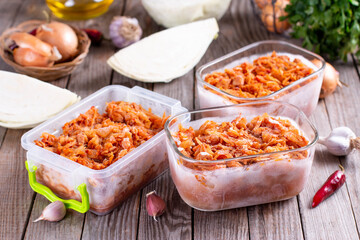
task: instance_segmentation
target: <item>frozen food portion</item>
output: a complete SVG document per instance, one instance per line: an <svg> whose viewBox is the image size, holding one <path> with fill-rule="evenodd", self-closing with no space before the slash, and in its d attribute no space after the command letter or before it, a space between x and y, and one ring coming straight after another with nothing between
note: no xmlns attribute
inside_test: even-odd
<svg viewBox="0 0 360 240"><path fill-rule="evenodd" d="M194 130L191 126L185 129L180 123L178 131L172 135L177 141L177 146L181 153L187 157L197 160L202 160L209 161L234 158L252 155L296 149L307 146L308 141L289 119L269 116L266 112L263 115L255 117L249 122L241 115L232 121L219 123L209 120L205 121L198 129ZM237 167L254 163L260 160L256 158L239 161L228 161L220 164L212 165L214 169L230 167ZM292 158L302 159L306 157L308 153L304 152L301 154L290 154ZM201 170L201 165L195 165L191 167Z"/></svg>
<svg viewBox="0 0 360 240"><path fill-rule="evenodd" d="M41 147L65 157L92 169L98 170L106 168L151 138L163 129L165 123L168 117L164 114L162 118L152 113L151 109L146 110L136 103L130 103L122 101L114 102L106 103L106 108L105 113L100 114L97 108L92 107L85 113L80 115L75 119L64 124L62 128L63 132L58 137L46 132L41 135L41 140L34 140L35 144Z"/></svg>
<svg viewBox="0 0 360 240"><path fill-rule="evenodd" d="M274 50L271 55L263 56L256 59L252 63L248 62L244 62L239 65L232 68L226 69L222 72L214 72L206 75L204 80L210 84L234 96L244 98L257 98L266 96L283 88L298 80L303 78L313 73L315 71L298 58L292 60L286 55L278 55Z"/></svg>
<svg viewBox="0 0 360 240"><path fill-rule="evenodd" d="M259 102L241 104L211 109L205 109L175 116L169 120L165 127L168 139L167 145L171 175L175 185L182 199L189 205L194 208L205 211L215 211L261 204L288 199L300 193L304 187L309 175L314 154L313 144L317 139L316 131L303 113L290 104L273 101Z"/></svg>

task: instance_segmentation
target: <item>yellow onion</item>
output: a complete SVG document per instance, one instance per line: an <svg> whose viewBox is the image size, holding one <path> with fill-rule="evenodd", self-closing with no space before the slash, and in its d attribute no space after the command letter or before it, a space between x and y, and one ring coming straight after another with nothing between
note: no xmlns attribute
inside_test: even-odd
<svg viewBox="0 0 360 240"><path fill-rule="evenodd" d="M11 35L10 38L12 40L21 48L26 48L31 49L35 52L43 56L48 57L52 56L52 46L49 44L44 42L32 35L27 33L20 32L16 32Z"/></svg>
<svg viewBox="0 0 360 240"><path fill-rule="evenodd" d="M37 28L36 33L36 37L45 42L53 46L56 46L61 55L62 55L61 62L67 61L71 59L77 55L78 51L78 39L76 34L74 30L69 26L63 23L57 22L51 22L46 24L43 24Z"/></svg>
<svg viewBox="0 0 360 240"><path fill-rule="evenodd" d="M332 65L327 62L324 71L324 75L322 85L321 87L320 98L324 98L331 94L336 90L337 86L343 87L339 78L339 73ZM320 68L321 67L321 63L318 59L313 59L312 62L315 65Z"/></svg>
<svg viewBox="0 0 360 240"><path fill-rule="evenodd" d="M14 61L19 64L23 66L29 66L44 67L48 67L54 65L54 61L49 59L51 58L42 55L29 48L23 48L19 47L19 48L14 49L13 53Z"/></svg>
<svg viewBox="0 0 360 240"><path fill-rule="evenodd" d="M12 34L9 38L16 47L13 52L14 61L19 64L23 66L32 66L45 67L52 66L56 60L61 59L61 56L57 49L49 44L44 42L32 35L27 33L16 32Z"/></svg>

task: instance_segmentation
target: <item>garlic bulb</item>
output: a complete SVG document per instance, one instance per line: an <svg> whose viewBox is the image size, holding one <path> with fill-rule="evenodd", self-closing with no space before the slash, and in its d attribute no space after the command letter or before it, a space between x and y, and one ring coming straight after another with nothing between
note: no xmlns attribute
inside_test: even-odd
<svg viewBox="0 0 360 240"><path fill-rule="evenodd" d="M37 222L41 220L45 220L53 222L62 220L65 217L66 213L66 209L64 203L60 201L57 201L50 203L43 211L40 217L33 221L33 222Z"/></svg>
<svg viewBox="0 0 360 240"><path fill-rule="evenodd" d="M133 18L121 16L115 16L112 21L109 27L109 29L110 37L114 45L119 48L123 48L127 46L140 40L142 34L142 30L136 18Z"/></svg>
<svg viewBox="0 0 360 240"><path fill-rule="evenodd" d="M340 127L333 129L329 136L325 138L326 137L320 137L319 139L319 143L327 147L327 150L332 154L338 156L344 156L349 154L354 148L356 149L360 149L360 138L356 137L355 133L349 128L347 127Z"/></svg>

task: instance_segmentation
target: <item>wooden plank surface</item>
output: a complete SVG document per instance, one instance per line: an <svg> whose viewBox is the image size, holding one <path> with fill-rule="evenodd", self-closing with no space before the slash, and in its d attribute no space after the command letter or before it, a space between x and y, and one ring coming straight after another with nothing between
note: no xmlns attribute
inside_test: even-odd
<svg viewBox="0 0 360 240"><path fill-rule="evenodd" d="M126 201L110 213L104 216L98 216L92 213L87 213L83 232L82 239L95 239L93 240L102 239L123 239L125 240L136 239L137 226L138 218L138 214L140 206L140 191L131 197Z"/></svg>
<svg viewBox="0 0 360 240"><path fill-rule="evenodd" d="M191 208L182 201L170 177L170 171L167 172L144 188L141 201L140 216L138 230L138 239L187 239L191 239ZM146 194L154 190L156 190L157 194L161 196L166 203L166 212L161 216L157 218L157 222L151 217L148 214L146 208Z"/></svg>
<svg viewBox="0 0 360 240"><path fill-rule="evenodd" d="M340 158L332 156L325 151L324 147L317 146L311 174L304 190L298 197L286 201L212 213L193 210L182 201L171 179L169 171L130 198L108 215L102 217L89 212L85 215L69 210L65 219L59 223L51 223L45 222L31 223L48 203L44 197L35 194L29 187L24 163L25 154L20 145L20 137L26 131L0 129L0 208L6 211L0 218L0 239L18 239L24 237L28 239L213 239L359 239L360 207L360 190L359 183L360 152L354 152L348 156ZM69 89L84 97L109 84L121 84L129 87L140 86L180 100L185 107L192 109L198 106L195 96L194 69L182 77L166 84L141 83L125 77L113 71L107 66L106 61L116 50L108 41L100 47L91 47L89 55L84 62L71 76L52 82L52 84ZM255 16L250 1L237 1L233 0L230 9L219 22L220 30L219 38L214 41L197 67L216 58L253 42L268 39L284 39L291 42L300 43L275 34L268 33ZM360 99L358 92L360 85L359 78L351 58L349 63L334 62L334 65L349 86L320 102L312 118L321 135L325 135L334 127L345 125L353 129L356 134L360 136L360 119L358 103ZM154 22L145 12L139 0L115 1L108 15L93 20L70 23L78 26L100 28L107 36L109 23L113 14L122 14L138 18L146 36L163 29ZM42 18L41 12L46 6L42 0L26 0L24 4L20 0L0 2L0 31L29 19ZM337 193L315 209L309 208L313 195L331 173L336 170L339 162L346 168L347 182ZM155 189L166 200L167 212L156 222L146 214L145 194ZM0 60L0 70L13 70Z"/></svg>
<svg viewBox="0 0 360 240"><path fill-rule="evenodd" d="M307 183L304 190L299 194L299 203L304 231L305 239L357 239L358 237L349 199L346 189L346 187L342 187L331 197L317 207L313 209L311 207L313 196L331 174L338 169L339 162L338 158L329 154L323 146L317 145L311 172ZM319 134L324 135L331 130L325 107L324 101L321 101L318 105L311 119L314 123L318 130Z"/></svg>
<svg viewBox="0 0 360 240"><path fill-rule="evenodd" d="M338 62L333 63L334 67L340 72L341 81L345 82L349 87L338 88L334 94L326 98L325 100L327 112L330 117L331 128L334 128L342 126L346 126L353 130L356 135L360 137L360 108L357 103L360 101L359 88L360 90L360 78L353 64L351 57L348 57L348 63ZM347 190L350 197L350 202L347 204L351 204L357 227L357 231L359 235L360 223L360 185L359 187L360 177L359 173L360 165L360 151L354 151L346 157L341 157L340 160L345 169L347 178L346 183ZM359 69L359 64L354 65Z"/></svg>
<svg viewBox="0 0 360 240"><path fill-rule="evenodd" d="M21 147L19 143L22 135L26 131L22 130L8 130L3 143L0 149L0 193L1 199L0 204L0 208L3 212L0 218L0 239L20 239L27 224L27 217L33 202L34 193L28 186L28 180L24 163L25 152Z"/></svg>

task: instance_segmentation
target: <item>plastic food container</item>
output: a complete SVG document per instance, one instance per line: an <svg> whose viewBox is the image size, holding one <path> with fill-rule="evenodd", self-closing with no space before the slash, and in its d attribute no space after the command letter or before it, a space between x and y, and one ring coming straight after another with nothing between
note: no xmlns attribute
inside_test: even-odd
<svg viewBox="0 0 360 240"><path fill-rule="evenodd" d="M298 106L308 117L315 110L318 100L322 83L325 61L319 56L309 51L283 41L261 41L249 45L208 63L200 67L196 72L197 86L200 108L204 108L250 102L269 100L276 100L290 103ZM287 86L267 96L256 98L243 98L232 95L204 81L206 75L215 72L222 72L227 68L232 68L244 62L251 62L260 57L270 55L274 51L279 55L285 55L289 56L291 61L295 58L299 58L306 65L314 69L314 72L306 77L298 80ZM320 60L323 65L319 68L310 62L314 59Z"/></svg>
<svg viewBox="0 0 360 240"><path fill-rule="evenodd" d="M171 174L172 178L181 197L187 204L194 208L205 211L214 211L248 206L289 199L301 192L304 187L309 175L314 155L314 146L318 138L318 134L315 128L300 109L288 103L273 101L265 101L204 109L176 115L170 118L165 125L165 129L167 136L167 145ZM173 135L178 129L180 123L187 128L191 126L197 130L207 120L212 120L219 123L235 119L241 113L249 122L253 118L267 112L270 116L287 118L298 127L309 142L307 146L291 150L260 154L222 160L211 161L197 160L184 156L177 148ZM215 169L216 164L224 164L228 161L235 161L245 163L242 167L221 168ZM245 164L246 161L253 160L256 158L257 162L253 164ZM307 158L296 157L307 152ZM213 117L203 117L209 115Z"/></svg>
<svg viewBox="0 0 360 240"><path fill-rule="evenodd" d="M131 89L117 85L103 88L51 119L24 134L21 139L22 147L27 150L27 165L30 184L34 190L43 194L52 201L57 199L53 192L60 198L82 200L84 206L87 199L86 194L81 195L77 187L86 185L90 210L96 214L103 215L109 212L131 195L136 192L158 176L168 167L167 153L165 148L166 140L164 129L149 140L135 149L113 164L103 170L94 170L33 144L35 139L39 139L44 131L58 136L62 132L61 127L67 122L77 117L80 113L84 113L92 106L98 107L100 113L104 112L106 102L115 101L125 101L140 104L146 109L151 108L156 115L162 116L164 112L168 115L173 115L187 110L181 106L179 101L136 86ZM69 208L81 211L69 203Z"/></svg>

